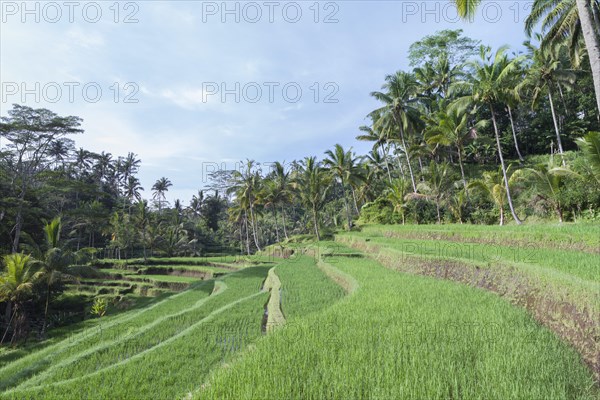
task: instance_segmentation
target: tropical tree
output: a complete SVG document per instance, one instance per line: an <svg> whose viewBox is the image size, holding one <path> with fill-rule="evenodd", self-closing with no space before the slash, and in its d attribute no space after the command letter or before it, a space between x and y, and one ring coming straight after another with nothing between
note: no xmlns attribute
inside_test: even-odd
<svg viewBox="0 0 600 400"><path fill-rule="evenodd" d="M542 21L542 29L546 32L544 42L548 45L563 41L569 37L571 52L576 51L581 37L584 39L589 59L594 85L598 109L600 113L600 4L598 0L535 0L532 7L532 11L526 22L526 31L531 33L538 22ZM474 16L477 7L482 0L455 0L459 14L464 18Z"/></svg>
<svg viewBox="0 0 600 400"><path fill-rule="evenodd" d="M407 199L406 198L409 186L408 182L401 178L397 178L388 184L385 193L385 198L390 201L393 207L394 212L400 215L403 226L405 223L405 219L407 203Z"/></svg>
<svg viewBox="0 0 600 400"><path fill-rule="evenodd" d="M441 225L441 206L444 199L450 195L453 182L451 175L452 171L450 166L447 162L439 163L439 164L432 160L427 170L427 181L419 183L420 193L409 195L409 196L431 200L435 203L437 214L437 223Z"/></svg>
<svg viewBox="0 0 600 400"><path fill-rule="evenodd" d="M52 146L65 139L67 135L75 134L83 132L79 127L82 119L73 116L61 117L46 109L34 109L26 106L14 105L13 109L8 111L8 117L0 117L0 138L7 139L6 151L0 152L0 157L6 168L10 184L7 192L3 193L2 197L10 197L14 206L15 223L13 227L12 252L16 253L19 247L24 219L23 213L27 211L28 205L26 196L34 186L42 171L46 170L50 163L49 152Z"/></svg>
<svg viewBox="0 0 600 400"><path fill-rule="evenodd" d="M589 169L590 174L600 185L600 132L590 132L582 138L577 139L576 142L579 147L583 153L587 163L586 163Z"/></svg>
<svg viewBox="0 0 600 400"><path fill-rule="evenodd" d="M153 192L153 199L157 202L160 214L162 208L162 204L166 203L166 199L165 194L172 186L172 182L166 177L162 177L155 182L152 188Z"/></svg>
<svg viewBox="0 0 600 400"><path fill-rule="evenodd" d="M471 93L457 99L453 106L460 108L470 104L486 106L490 112L495 135L497 149L504 181L508 181L505 164L500 141L500 137L494 105L502 102L513 73L519 67L520 57L507 62L506 52L508 47L502 47L492 56L490 48L482 46L480 49L480 60L469 62L474 72L469 81L458 82L454 85L453 89L457 91ZM505 185L506 194L509 207L513 218L517 224L522 224L515 211L509 185Z"/></svg>
<svg viewBox="0 0 600 400"><path fill-rule="evenodd" d="M275 220L276 241L280 242L279 224L278 220L279 212L279 207L281 207L282 220L284 234L286 239L288 238L285 219L284 205L290 202L291 198L291 183L289 173L285 171L284 167L281 163L277 162L273 164L273 169L264 180L262 191L258 194L259 202L263 204L266 208L272 209Z"/></svg>
<svg viewBox="0 0 600 400"><path fill-rule="evenodd" d="M530 41L525 42L531 60L531 64L527 70L527 74L525 79L521 84L517 86L518 90L525 88L529 88L532 93L532 107L537 105L541 94L546 90L548 98L557 140L557 146L562 158L564 153L557 116L555 109L552 93L552 87L560 85L572 86L575 82L576 77L574 72L563 68L560 61L553 52L547 49L536 48Z"/></svg>
<svg viewBox="0 0 600 400"><path fill-rule="evenodd" d="M549 203L556 213L560 223L563 223L563 208L561 202L561 191L564 186L567 179L579 176L568 168L554 166L552 160L546 165L538 165L534 168L527 168L516 171L513 176L517 179L522 179L531 183L535 188L536 197L537 197Z"/></svg>
<svg viewBox="0 0 600 400"><path fill-rule="evenodd" d="M27 334L27 319L26 310L24 306L25 302L31 299L34 295L33 290L34 284L40 279L39 265L28 255L21 253L15 253L4 256L3 261L6 270L0 275L0 301L7 302L6 314L7 328L2 337L0 343L3 343L9 330L12 325L13 333L11 341L12 342L23 337Z"/></svg>
<svg viewBox="0 0 600 400"><path fill-rule="evenodd" d="M319 213L325 204L328 192L330 188L331 176L326 170L322 168L316 157L307 157L301 162L299 171L294 180L294 184L298 191L302 204L312 213L312 218L313 226L317 240L320 240L319 219Z"/></svg>
<svg viewBox="0 0 600 400"><path fill-rule="evenodd" d="M372 127L366 126L360 126L359 129L363 134L356 136L356 139L360 141L369 141L374 142L372 151L368 157L372 155L374 160L375 158L383 160L387 173L388 179L391 183L392 179L388 161L389 147L389 138L386 131L380 128L376 130ZM374 156L376 152L378 156Z"/></svg>
<svg viewBox="0 0 600 400"><path fill-rule="evenodd" d="M506 184L507 180L503 177L507 176L501 167L498 171L487 171L482 173L482 178L471 181L468 186L468 190L473 191L478 191L486 195L495 205L498 209L500 214L500 226L504 225L504 214L507 202L507 193L510 193L506 189L507 186L513 186L517 180L513 173L508 180L508 185ZM510 166L507 172L510 173Z"/></svg>
<svg viewBox="0 0 600 400"><path fill-rule="evenodd" d="M348 228L350 230L352 226L352 216L350 211L349 202L346 193L346 185L350 186L355 181L364 179L357 165L357 159L353 154L351 150L345 151L340 144L336 144L333 151L328 149L325 153L326 157L324 160L324 164L329 170L332 175L341 185L344 203L346 209Z"/></svg>
<svg viewBox="0 0 600 400"><path fill-rule="evenodd" d="M413 74L401 71L394 73L385 77L385 83L382 87L383 91L375 91L370 94L385 105L368 114L373 117L378 117L377 125L388 125L392 122L396 125L403 150L406 155L413 191L417 191L416 181L411 164L411 159L406 138L406 134L415 129L415 126L419 124L419 115L417 91L418 84Z"/></svg>
<svg viewBox="0 0 600 400"><path fill-rule="evenodd" d="M473 126L469 128L469 116L465 108L453 107L444 107L445 109L434 114L429 119L429 124L425 131L425 138L428 144L432 144L446 146L453 146L456 148L463 186L466 190L467 182L464 170L464 159L465 145L469 140L477 139L477 130L487 126L487 121L481 120Z"/></svg>
<svg viewBox="0 0 600 400"><path fill-rule="evenodd" d="M235 194L236 200L240 205L246 215L249 210L250 216L250 223L256 248L260 251L261 250L258 237L258 229L256 219L256 211L255 207L257 203L257 196L261 189L262 180L258 169L254 160L247 160L244 172L236 171L233 172L231 185L226 193L231 194ZM245 215L246 221L249 221Z"/></svg>

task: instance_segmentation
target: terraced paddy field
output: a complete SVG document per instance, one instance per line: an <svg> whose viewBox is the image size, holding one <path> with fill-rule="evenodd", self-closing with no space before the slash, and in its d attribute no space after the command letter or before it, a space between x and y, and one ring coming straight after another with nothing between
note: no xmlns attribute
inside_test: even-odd
<svg viewBox="0 0 600 400"><path fill-rule="evenodd" d="M71 293L82 294L91 297L105 298L112 301L128 295L153 297L164 293L175 292L187 289L192 283L221 276L249 265L253 265L260 261L258 257L243 259L239 257L225 256L224 257L198 258L157 258L125 260L100 260L93 264L94 268L91 277L84 278L69 286Z"/></svg>
<svg viewBox="0 0 600 400"><path fill-rule="evenodd" d="M367 226L362 231L338 234L335 241L296 246L282 259L267 258L191 283L185 275L142 273L120 265L108 274L187 283L189 287L177 293L166 293L133 310L83 323L26 352L0 352L0 399L146 399L473 399L600 399L600 389L594 357L600 356L598 311L600 303L592 246L566 248L553 252L544 237L539 244L540 253L527 253L522 241L535 242L532 235L513 238L504 245L498 234L503 228L476 231L470 227L454 227L462 236L449 230L441 238L438 226L416 228ZM171 268L192 264L157 264L146 267ZM593 244L593 230L579 233Z"/></svg>

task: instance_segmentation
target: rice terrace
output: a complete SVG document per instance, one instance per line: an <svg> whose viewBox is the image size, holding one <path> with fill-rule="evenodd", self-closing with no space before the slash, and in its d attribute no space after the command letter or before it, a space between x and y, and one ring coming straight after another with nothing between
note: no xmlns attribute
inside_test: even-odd
<svg viewBox="0 0 600 400"><path fill-rule="evenodd" d="M53 2L1 0L0 11L0 400L205 400L600 400L600 0L545 0L498 2L494 0L254 2L169 1Z"/></svg>

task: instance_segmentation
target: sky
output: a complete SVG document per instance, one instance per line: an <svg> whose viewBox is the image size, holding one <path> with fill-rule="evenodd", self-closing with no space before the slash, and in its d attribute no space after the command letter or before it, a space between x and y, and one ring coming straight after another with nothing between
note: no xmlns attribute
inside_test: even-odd
<svg viewBox="0 0 600 400"><path fill-rule="evenodd" d="M516 50L526 38L522 27L531 4L523 1L484 1L473 21L460 21L450 1L259 1L255 2L167 1L84 1L30 2L0 0L0 117L15 103L35 108L47 108L60 115L81 116L85 133L74 137L77 146L96 152L107 151L118 157L134 151L143 162L138 175L149 199L153 183L163 175L174 183L167 196L171 201L179 197L186 205L193 195L208 183L208 173L217 169L239 169L242 161L250 158L266 165L274 161L287 162L310 155L320 156L337 142L364 155L371 145L355 141L359 126L368 124L367 114L379 105L368 93L380 89L386 75L408 67L407 52L411 43L442 29L464 29L464 34L494 48L507 44Z"/></svg>

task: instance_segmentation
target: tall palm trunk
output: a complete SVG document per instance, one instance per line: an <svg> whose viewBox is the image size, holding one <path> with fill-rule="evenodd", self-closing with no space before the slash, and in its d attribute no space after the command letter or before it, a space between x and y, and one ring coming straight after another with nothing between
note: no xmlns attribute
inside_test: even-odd
<svg viewBox="0 0 600 400"><path fill-rule="evenodd" d="M399 128L401 140L404 151L406 155L409 172L410 175L414 193L418 192L417 191L416 183L410 160L410 156L409 154L408 147L407 147L404 135L404 130L401 122L397 117L395 111L393 114L396 122Z"/></svg>
<svg viewBox="0 0 600 400"><path fill-rule="evenodd" d="M403 179L405 179L405 175L403 166L402 165L401 158L399 155L397 158L397 160L400 172L401 175ZM397 144L394 144L395 150L395 151L398 155L398 147Z"/></svg>
<svg viewBox="0 0 600 400"><path fill-rule="evenodd" d="M274 205L274 217L275 221L276 239L277 243L281 242L280 241L279 229L278 224L278 220L277 216L278 214L277 209Z"/></svg>
<svg viewBox="0 0 600 400"><path fill-rule="evenodd" d="M509 117L511 125L513 136L516 151L518 155L520 162L523 162L524 160L519 148L516 134L516 130L514 124L514 122L510 105L507 105Z"/></svg>
<svg viewBox="0 0 600 400"><path fill-rule="evenodd" d="M342 183L342 187L343 195L345 206L347 217L348 230L351 230L351 226L352 222L350 211L348 197L347 199L345 188L343 182Z"/></svg>
<svg viewBox="0 0 600 400"><path fill-rule="evenodd" d="M562 159L563 167L565 164L564 155L561 138L560 137L560 132L554 107L553 101L553 97L552 97L550 88L548 88L548 97L550 104L553 121L557 138L557 141L558 149Z"/></svg>
<svg viewBox="0 0 600 400"><path fill-rule="evenodd" d="M285 210L283 204L281 206L282 222L284 235L286 239L290 239L288 237L286 226L285 214Z"/></svg>
<svg viewBox="0 0 600 400"><path fill-rule="evenodd" d="M384 148L383 144L381 147L383 154L386 168L388 177L390 183L392 183L392 180L389 166L388 159L388 151Z"/></svg>
<svg viewBox="0 0 600 400"><path fill-rule="evenodd" d="M316 208L313 205L312 211L313 217L313 221L316 237L317 235L317 240L320 241L320 235L318 227L317 214Z"/></svg>
<svg viewBox="0 0 600 400"><path fill-rule="evenodd" d="M261 250L258 239L257 232L257 228L255 225L255 218L252 205L250 205L250 216L253 236L257 250L261 252Z"/></svg>
<svg viewBox="0 0 600 400"><path fill-rule="evenodd" d="M247 213L244 209L244 219L246 238L246 244L247 254L250 255L250 242L248 224L248 220Z"/></svg>
<svg viewBox="0 0 600 400"><path fill-rule="evenodd" d="M352 194L354 207L357 215L360 214L360 213L357 200L356 195L354 188L355 187L350 186Z"/></svg>
<svg viewBox="0 0 600 400"><path fill-rule="evenodd" d="M507 176L506 169L502 152L500 141L499 133L496 120L495 114L492 104L489 105L490 108L495 135L498 153L501 164L501 167L503 175L507 197L508 202L511 213L516 223L519 225L522 223L515 212L510 191L509 185L509 181Z"/></svg>
<svg viewBox="0 0 600 400"><path fill-rule="evenodd" d="M461 146L457 146L458 157L462 180L465 191L466 194L467 190L467 183L465 175L463 162L462 155L462 150Z"/></svg>
<svg viewBox="0 0 600 400"><path fill-rule="evenodd" d="M597 102L598 111L600 112L600 36L598 33L598 27L595 21L590 0L576 0L580 23L589 58L592 75L594 84L594 88Z"/></svg>

